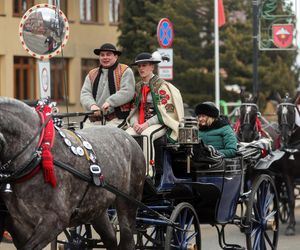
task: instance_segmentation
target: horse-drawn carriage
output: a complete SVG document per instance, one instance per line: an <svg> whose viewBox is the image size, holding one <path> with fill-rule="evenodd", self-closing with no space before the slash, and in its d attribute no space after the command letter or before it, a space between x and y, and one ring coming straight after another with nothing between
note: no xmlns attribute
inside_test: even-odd
<svg viewBox="0 0 300 250"><path fill-rule="evenodd" d="M137 212L135 232L136 237L135 244L135 249L201 249L201 241L200 224L210 224L216 227L218 233L220 248L225 249L244 249L243 246L227 243L225 239L225 227L229 224L233 224L239 227L246 237L246 249L275 249L277 245L279 220L278 203L276 189L273 181L267 170L268 163L274 159L269 155L270 147L268 141L262 141L240 145L238 157L231 159L224 159L211 148L198 141L196 121L192 118L186 118L180 129L180 136L177 144L169 144L163 139L156 143L156 177L146 177L143 190L142 202L137 201L120 190L108 188L111 192L126 199L130 203L135 204L139 207ZM58 244L66 249L90 249L98 247L104 247L101 239L92 238L91 224L86 224L64 230L65 239L57 239L51 243L52 249L57 249ZM115 211L112 207L107 210L115 229L119 228ZM138 142L140 138L135 138ZM107 188L104 184L103 189Z"/></svg>
<svg viewBox="0 0 300 250"><path fill-rule="evenodd" d="M0 116L12 114L9 118L16 124L18 119L22 119L21 126L11 126L1 118L1 140L2 150L1 183L11 185L12 192L3 192L1 198L9 213L2 216L2 229L7 228L11 233L18 249L37 249L65 230L67 240L56 240L51 244L54 250L60 243L67 249L91 249L100 245L114 250L114 246L107 246L107 232L104 232L103 242L91 237L91 223L100 235L107 227L113 230L112 222L120 229L121 241L124 234L124 220L129 223L125 230L133 230L136 235L135 249L201 249L201 241L200 224L210 224L217 227L220 246L224 249L243 249L241 245L225 243L225 227L229 224L237 225L245 235L247 249L273 249L277 247L279 218L277 194L272 178L267 174L265 163L273 160L267 153L269 148L259 143L251 143L240 147L239 156L232 159L224 159L211 148L197 141L197 128L193 119L186 119L180 129L180 138L177 144L160 143L157 149L161 151L161 161L157 166L156 179L151 178L141 179L145 174L145 166L141 151L137 150L138 144L125 135L121 129L115 129L105 126L95 129L69 130L57 127L55 135L54 161L58 187L53 188L43 182L43 171L35 171L36 162L41 159L34 153L39 141L39 135L51 120L50 115L41 124L39 114L21 102L11 99L1 98ZM121 147L120 158L112 160L108 150L115 150ZM78 143L83 145L82 149L89 159L89 163L78 148ZM102 207L102 215L99 219L95 214L99 206ZM18 145L3 145L18 138ZM101 164L97 166L93 159L93 152ZM32 189L41 192L43 196L31 194ZM132 161L131 169L127 169L128 161ZM13 134L5 134L12 129ZM30 208L35 210L33 216ZM27 225L29 217L32 221ZM28 230L23 232L22 226ZM84 226L87 230L80 231ZM135 155L130 154L134 149ZM138 206L137 217L135 210ZM96 134L101 137L95 139ZM126 177L131 175L131 180ZM103 130L105 135L99 132ZM65 229L71 226L70 230Z"/></svg>

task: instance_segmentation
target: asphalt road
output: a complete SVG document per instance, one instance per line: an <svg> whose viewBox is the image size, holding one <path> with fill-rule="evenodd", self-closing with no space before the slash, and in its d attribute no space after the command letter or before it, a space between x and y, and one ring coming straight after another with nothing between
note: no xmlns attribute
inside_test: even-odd
<svg viewBox="0 0 300 250"><path fill-rule="evenodd" d="M296 236L285 236L284 233L286 226L285 224L280 224L280 233L278 246L278 250L295 250L300 249L300 207L298 206L296 210L296 220L299 224L296 224ZM202 243L202 250L217 250L221 249L218 244L217 232L215 228L209 225L201 225ZM226 228L226 241L229 243L241 244L239 245L245 246L245 238L244 234L240 233L239 229L235 226L229 225ZM11 244L1 243L0 250L15 250L16 248ZM48 246L43 250L50 250L50 246Z"/></svg>

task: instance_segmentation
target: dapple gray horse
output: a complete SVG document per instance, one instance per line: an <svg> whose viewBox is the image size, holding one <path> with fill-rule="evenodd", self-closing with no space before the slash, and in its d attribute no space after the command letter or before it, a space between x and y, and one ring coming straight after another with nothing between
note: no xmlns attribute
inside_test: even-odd
<svg viewBox="0 0 300 250"><path fill-rule="evenodd" d="M8 212L1 215L1 233L6 229L11 233L14 245L19 249L38 250L44 247L66 228L90 222L101 237L107 249L126 249L130 250L134 249L133 231L135 224L137 206L133 203L100 187L84 181L68 171L55 166L55 174L58 185L54 188L45 182L42 169L28 180L18 183L13 179L9 181L13 192L0 192L1 199ZM106 126L82 129L76 132L92 145L106 182L137 200L141 199L144 182L145 170L145 161L142 150L133 138L120 129ZM39 141L39 135L33 138L38 132L41 125L39 114L32 108L21 102L14 99L0 97L0 179L3 188L6 184L3 180L5 172L11 174L18 173L18 169L26 166L34 154ZM86 157L73 154L59 133L55 133L55 141L52 149L52 153L55 161L59 161L68 165L87 176L91 175L89 169L90 165ZM115 234L106 212L113 203L116 207L120 229L120 242L118 248ZM78 143L77 138L70 137L71 143Z"/></svg>

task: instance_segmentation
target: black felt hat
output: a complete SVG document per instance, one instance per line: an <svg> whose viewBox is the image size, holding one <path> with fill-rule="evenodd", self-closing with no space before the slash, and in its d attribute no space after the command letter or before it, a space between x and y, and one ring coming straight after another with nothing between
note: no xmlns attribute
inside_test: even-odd
<svg viewBox="0 0 300 250"><path fill-rule="evenodd" d="M97 55L99 55L101 51L110 51L118 55L121 55L122 52L117 50L115 46L109 43L107 43L103 44L99 49L94 49L94 53Z"/></svg>
<svg viewBox="0 0 300 250"><path fill-rule="evenodd" d="M206 115L210 117L217 118L219 115L219 111L218 109L213 102L205 102L198 104L195 108L195 113L197 116L201 114L202 114Z"/></svg>
<svg viewBox="0 0 300 250"><path fill-rule="evenodd" d="M153 55L147 52L143 52L143 53L138 54L135 59L135 62L132 64L130 65L134 66L142 63L149 63L156 64L161 62L161 61L151 56Z"/></svg>

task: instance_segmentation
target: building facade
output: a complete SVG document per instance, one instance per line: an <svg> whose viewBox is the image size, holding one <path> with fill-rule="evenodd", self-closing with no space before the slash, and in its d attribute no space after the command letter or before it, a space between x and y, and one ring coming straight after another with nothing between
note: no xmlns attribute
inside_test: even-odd
<svg viewBox="0 0 300 250"><path fill-rule="evenodd" d="M118 36L118 26L122 4L122 0L12 0L0 0L0 29L2 33L0 36L0 95L11 97L22 100L35 100L40 98L40 91L39 74L37 64L39 59L31 56L23 49L19 36L19 28L22 17L29 8L39 4L50 4L59 6L62 11L66 16L69 24L69 39L61 54L49 59L51 72L51 99L57 102L60 111L64 112L66 108L66 101L68 101L69 111L78 111L82 110L79 100L80 92L85 76L90 69L98 66L98 56L94 55L93 50L100 47L101 44L108 42L116 44ZM33 24L29 24L27 28L34 28Z"/></svg>

